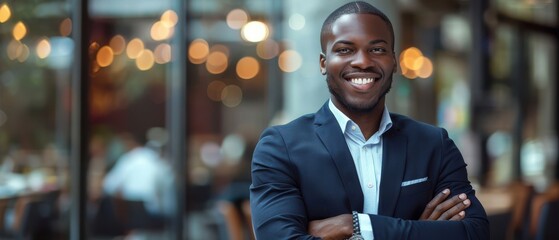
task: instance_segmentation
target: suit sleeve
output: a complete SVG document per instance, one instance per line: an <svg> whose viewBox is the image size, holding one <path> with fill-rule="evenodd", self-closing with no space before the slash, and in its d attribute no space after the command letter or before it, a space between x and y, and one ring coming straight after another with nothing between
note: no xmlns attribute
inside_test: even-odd
<svg viewBox="0 0 559 240"><path fill-rule="evenodd" d="M281 135L276 128L269 128L263 133L261 138L255 149L253 156L251 175L252 173L252 184L250 190L250 201L254 231L257 239L320 239L308 235L307 230L308 222L304 204L298 184L297 175L290 161L288 151Z"/></svg>
<svg viewBox="0 0 559 240"><path fill-rule="evenodd" d="M448 187L453 195L465 192L471 201L471 205L465 210L466 216L462 221L430 221L408 220L377 215L370 215L372 225L375 239L452 239L456 240L461 239L489 239L489 223L485 211L477 198L468 180L467 175L466 165L458 149L452 140L448 137L448 133L442 128L441 135L442 147L440 157L440 172L435 189L437 193Z"/></svg>

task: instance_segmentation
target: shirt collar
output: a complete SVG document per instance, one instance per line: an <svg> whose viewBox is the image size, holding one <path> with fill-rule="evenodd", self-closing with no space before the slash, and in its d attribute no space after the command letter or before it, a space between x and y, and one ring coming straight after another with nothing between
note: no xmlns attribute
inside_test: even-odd
<svg viewBox="0 0 559 240"><path fill-rule="evenodd" d="M336 107L333 103L331 99L330 98L328 105L330 110L333 114L339 125L343 133L345 134L347 129L351 126L354 122ZM385 106L379 127L379 129L375 135L379 134L380 135L384 134L387 131L392 127L392 122L388 109L385 104Z"/></svg>

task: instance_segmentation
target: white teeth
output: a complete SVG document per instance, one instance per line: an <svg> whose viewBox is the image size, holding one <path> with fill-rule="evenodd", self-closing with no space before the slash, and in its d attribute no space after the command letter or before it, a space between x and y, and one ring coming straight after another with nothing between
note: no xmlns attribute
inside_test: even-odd
<svg viewBox="0 0 559 240"><path fill-rule="evenodd" d="M361 85L371 83L376 79L373 78L354 78L350 80L352 83Z"/></svg>

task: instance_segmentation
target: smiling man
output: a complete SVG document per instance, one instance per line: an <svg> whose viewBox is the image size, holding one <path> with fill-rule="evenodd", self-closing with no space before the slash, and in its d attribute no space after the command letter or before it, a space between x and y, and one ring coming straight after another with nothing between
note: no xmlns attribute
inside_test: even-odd
<svg viewBox="0 0 559 240"><path fill-rule="evenodd" d="M270 127L264 131L253 155L251 195L252 220L257 239L485 239L489 239L489 227L485 212L467 178L466 165L459 151L444 129L421 123L404 116L389 112L385 104L385 95L390 91L393 74L397 69L394 47L394 34L390 20L379 10L366 2L352 2L338 8L326 18L321 31L321 41L320 68L326 80L331 97L317 113L303 116L285 125Z"/></svg>

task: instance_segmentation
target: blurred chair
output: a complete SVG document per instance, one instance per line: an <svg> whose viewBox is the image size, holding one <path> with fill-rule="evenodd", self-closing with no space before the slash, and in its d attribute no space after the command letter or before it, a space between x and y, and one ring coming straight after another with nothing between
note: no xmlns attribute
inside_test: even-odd
<svg viewBox="0 0 559 240"><path fill-rule="evenodd" d="M530 211L531 211L532 200L533 200L535 193L534 187L532 185L522 182L516 182L511 185L510 189L513 196L512 213L510 224L508 230L508 234L507 239L529 239L529 230L530 224L529 220L531 215Z"/></svg>
<svg viewBox="0 0 559 240"><path fill-rule="evenodd" d="M555 199L555 200L544 203L541 210L538 220L538 223L536 231L536 235L535 239L538 240L559 239L559 199Z"/></svg>
<svg viewBox="0 0 559 240"><path fill-rule="evenodd" d="M545 192L539 195L535 196L532 205L530 221L530 236L534 239L559 239L559 183L555 183Z"/></svg>
<svg viewBox="0 0 559 240"><path fill-rule="evenodd" d="M33 193L29 195L19 196L13 199L14 203L13 210L13 222L9 228L3 230L1 235L2 239L6 238L13 239L50 239L53 234L52 224L58 215L57 203L56 204L60 191L49 191L51 192L39 193ZM3 214L2 217L6 217Z"/></svg>
<svg viewBox="0 0 559 240"><path fill-rule="evenodd" d="M226 240L253 240L254 238L252 231L252 226L250 216L245 214L246 212L245 208L248 201L241 204L241 210L232 202L224 200L217 200L216 207L218 214L223 220L219 222L219 226L221 233L221 239ZM250 212L250 206L249 209Z"/></svg>
<svg viewBox="0 0 559 240"><path fill-rule="evenodd" d="M127 200L117 197L104 196L100 201L98 209L92 221L92 235L97 236L109 237L122 236L126 235L135 230L154 231L163 231L165 227L165 218L151 214L146 210L144 202L140 201Z"/></svg>

